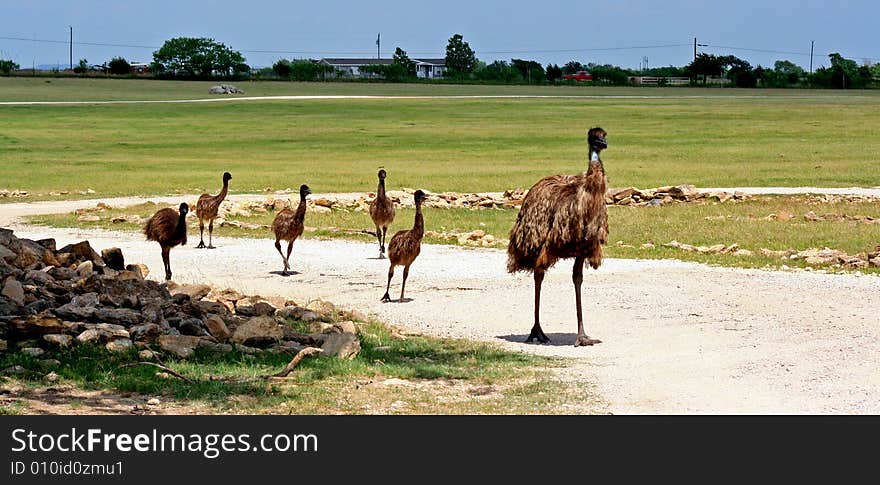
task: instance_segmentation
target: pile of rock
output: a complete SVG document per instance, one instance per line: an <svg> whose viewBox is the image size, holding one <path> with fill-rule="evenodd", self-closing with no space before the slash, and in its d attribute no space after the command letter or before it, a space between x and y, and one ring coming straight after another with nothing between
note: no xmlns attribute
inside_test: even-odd
<svg viewBox="0 0 880 485"><path fill-rule="evenodd" d="M210 94L244 94L244 91L240 89L233 85L221 84L212 87L208 90Z"/></svg>
<svg viewBox="0 0 880 485"><path fill-rule="evenodd" d="M746 194L741 192L701 191L693 185L685 184L676 186L667 186L650 189L638 189L634 187L609 189L606 194L606 204L613 205L654 206L664 205L677 202L723 202L743 200L750 197Z"/></svg>
<svg viewBox="0 0 880 485"><path fill-rule="evenodd" d="M490 247L498 245L506 246L510 243L508 239L501 238L497 238L491 234L488 234L483 230L464 231L459 229L439 232L430 230L425 232L425 236L447 240L456 240L458 244L463 246L486 247Z"/></svg>
<svg viewBox="0 0 880 485"><path fill-rule="evenodd" d="M351 359L361 350L354 321L366 319L358 312L339 311L329 302L315 301L302 308L291 301L242 295L232 290L219 291L204 285L178 285L144 279L148 271L143 264L125 265L122 253L118 248L105 249L99 256L86 241L56 249L54 239L33 241L16 237L11 230L0 228L0 350L15 349L38 357L49 350L83 344L104 345L109 351L127 351L133 348L141 349L141 358L150 358L158 353L181 358L189 357L198 349L216 352L296 352L310 346L323 348L323 355ZM291 320L322 323L309 334L294 331Z"/></svg>
<svg viewBox="0 0 880 485"><path fill-rule="evenodd" d="M20 190L16 190L0 189L0 198L25 198L29 195L27 191Z"/></svg>
<svg viewBox="0 0 880 485"><path fill-rule="evenodd" d="M752 256L753 252L749 250L740 248L736 243L728 245L722 244L718 244L710 246L695 246L683 243L674 240L663 245L665 247L669 247L679 249L684 251L701 253L702 254L732 254L736 256Z"/></svg>

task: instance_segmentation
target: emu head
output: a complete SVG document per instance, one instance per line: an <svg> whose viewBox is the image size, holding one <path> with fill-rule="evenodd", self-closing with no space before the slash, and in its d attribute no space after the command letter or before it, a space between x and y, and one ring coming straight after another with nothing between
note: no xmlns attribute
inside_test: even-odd
<svg viewBox="0 0 880 485"><path fill-rule="evenodd" d="M387 174L385 170L384 169L380 169L378 172L378 176L379 180L383 180L386 178Z"/></svg>
<svg viewBox="0 0 880 485"><path fill-rule="evenodd" d="M188 214L189 210L189 207L187 203L181 203L179 207L179 211L180 215L184 217Z"/></svg>
<svg viewBox="0 0 880 485"><path fill-rule="evenodd" d="M607 132L599 127L593 127L588 132L588 144L591 150L598 152L604 149L608 146L606 139Z"/></svg>
<svg viewBox="0 0 880 485"><path fill-rule="evenodd" d="M225 172L224 171L223 178L224 183L229 181L232 177L230 173L229 172Z"/></svg>
<svg viewBox="0 0 880 485"><path fill-rule="evenodd" d="M414 198L415 202L417 205L422 203L426 198L427 197L425 193L421 190L417 190L414 194Z"/></svg>
<svg viewBox="0 0 880 485"><path fill-rule="evenodd" d="M300 188L300 195L301 199L305 199L308 194L309 196L312 192L310 188L305 184L302 184Z"/></svg>

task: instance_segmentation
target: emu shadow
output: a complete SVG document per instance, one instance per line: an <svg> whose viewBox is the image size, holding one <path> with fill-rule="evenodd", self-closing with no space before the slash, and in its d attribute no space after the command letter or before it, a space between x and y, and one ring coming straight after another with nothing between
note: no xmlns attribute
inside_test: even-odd
<svg viewBox="0 0 880 485"><path fill-rule="evenodd" d="M405 298L401 299L393 299L386 302L383 303L406 303L414 301L412 298Z"/></svg>
<svg viewBox="0 0 880 485"><path fill-rule="evenodd" d="M284 272L280 271L270 271L269 273L274 275L278 275L284 277L299 275L302 274L299 272L291 270L290 270L285 274Z"/></svg>
<svg viewBox="0 0 880 485"><path fill-rule="evenodd" d="M577 337L577 333L547 333L546 335L550 338L550 342L543 344L536 341L526 343L526 340L530 335L527 333L524 334L513 334L496 336L496 338L507 341L517 343L525 343L532 345L561 346L574 346Z"/></svg>

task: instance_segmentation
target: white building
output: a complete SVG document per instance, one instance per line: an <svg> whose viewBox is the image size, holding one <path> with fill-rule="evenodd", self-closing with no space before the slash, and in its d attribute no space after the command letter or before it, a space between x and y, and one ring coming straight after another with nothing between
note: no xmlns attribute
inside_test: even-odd
<svg viewBox="0 0 880 485"><path fill-rule="evenodd" d="M360 69L366 65L389 65L393 63L393 59L359 58L323 58L318 62L333 67L344 76L357 77L367 77L371 74L362 73ZM442 78L445 72L445 59L414 59L413 60L416 64L416 72L418 78L431 79L437 79Z"/></svg>

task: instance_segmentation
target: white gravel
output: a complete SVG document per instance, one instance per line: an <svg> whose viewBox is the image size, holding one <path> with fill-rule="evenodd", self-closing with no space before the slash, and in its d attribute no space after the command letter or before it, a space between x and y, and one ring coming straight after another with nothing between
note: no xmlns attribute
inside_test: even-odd
<svg viewBox="0 0 880 485"><path fill-rule="evenodd" d="M607 260L599 271L585 271L584 294L587 334L604 342L594 347L573 348L576 327L569 261L564 261L548 273L544 283L542 318L545 332L554 340L550 345L522 344L532 324L533 283L529 275L510 275L505 272L505 251L426 245L411 270L406 303L380 303L388 267L387 260L377 260L376 245L355 242L304 240L295 243L291 267L301 273L286 278L273 273L283 266L271 239L225 239L222 229L215 236L216 250L197 250L192 245L172 249L171 262L176 282L202 282L231 287L247 294L280 295L304 302L318 297L374 314L380 319L438 335L493 341L515 351L572 358L572 365L560 372L564 379L595 384L609 412L637 414L752 413L782 413L875 414L880 412L880 348L878 312L880 278L871 275L725 269L670 260ZM138 235L89 230L62 230L18 226L15 232L21 237L54 237L60 245L87 239L98 249L120 246L129 262L145 262L152 270L151 278L162 277L159 245L146 242ZM390 293L398 297L401 272L398 268Z"/></svg>

